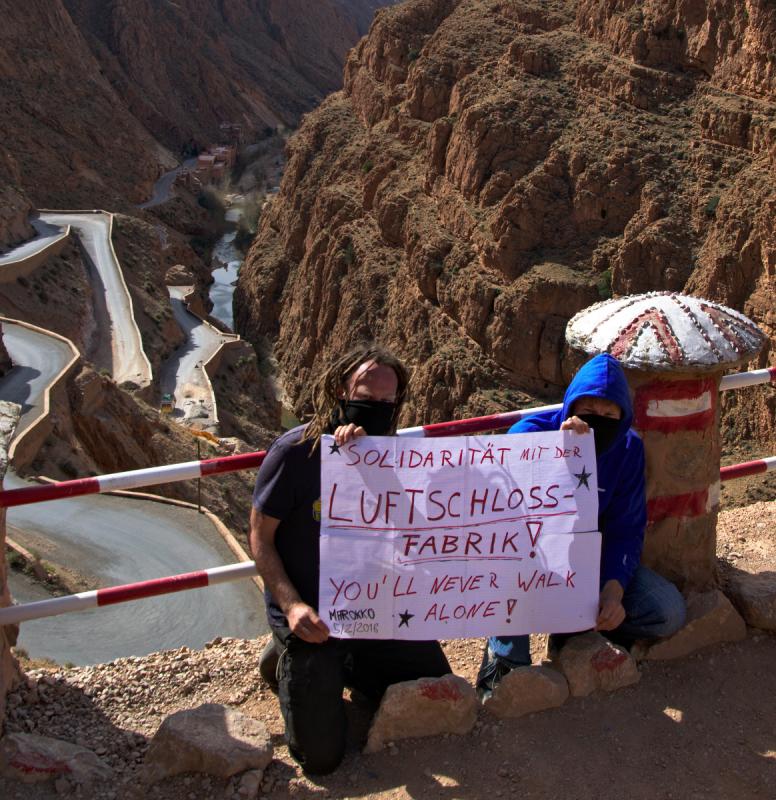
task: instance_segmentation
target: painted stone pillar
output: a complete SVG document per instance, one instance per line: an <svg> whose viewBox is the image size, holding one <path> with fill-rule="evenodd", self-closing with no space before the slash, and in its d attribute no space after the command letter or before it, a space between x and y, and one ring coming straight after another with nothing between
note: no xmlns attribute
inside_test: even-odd
<svg viewBox="0 0 776 800"><path fill-rule="evenodd" d="M720 435L718 391L722 373L701 377L686 374L667 377L628 371L629 383L634 389L634 427L642 437L645 447L646 463L648 523L642 562L684 587L709 588L716 582L716 527L719 499Z"/></svg>
<svg viewBox="0 0 776 800"><path fill-rule="evenodd" d="M765 336L748 318L731 309L697 298L669 293L649 293L598 303L574 316L567 328L567 342L590 356L606 351L621 361L633 392L634 428L641 434L645 448L648 522L642 561L685 589L705 589L716 585L716 525L719 502L720 443L719 404L719 383L726 370L738 367L754 357L765 343Z"/></svg>

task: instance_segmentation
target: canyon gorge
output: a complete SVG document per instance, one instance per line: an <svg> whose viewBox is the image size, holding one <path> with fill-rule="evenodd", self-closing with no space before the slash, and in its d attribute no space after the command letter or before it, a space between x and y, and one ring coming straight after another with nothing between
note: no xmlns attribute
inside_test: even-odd
<svg viewBox="0 0 776 800"><path fill-rule="evenodd" d="M563 337L567 319L602 297L657 290L686 291L725 303L748 314L774 339L776 115L776 66L771 45L776 35L776 13L768 2L585 0L581 2L514 0L411 0L380 13L370 32L348 56L344 87L306 117L288 146L289 162L278 199L269 207L239 280L236 309L238 328L252 340L272 340L287 392L301 414L309 381L320 360L362 336L378 336L402 354L415 369L414 392L405 420L433 421L509 408L526 392L555 396L570 375ZM738 432L774 442L774 397L765 389L744 399L729 423Z"/></svg>

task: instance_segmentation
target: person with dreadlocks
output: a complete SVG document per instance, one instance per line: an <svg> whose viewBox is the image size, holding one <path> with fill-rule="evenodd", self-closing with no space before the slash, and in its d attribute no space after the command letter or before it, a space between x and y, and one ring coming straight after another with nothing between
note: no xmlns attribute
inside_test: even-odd
<svg viewBox="0 0 776 800"><path fill-rule="evenodd" d="M336 769L344 756L346 727L343 689L350 686L377 704L389 684L425 677L439 677L452 671L437 641L351 640L334 638L318 613L320 506L320 435L330 433L340 445L359 435L393 435L407 393L408 375L405 367L396 357L380 347L364 344L338 359L324 372L314 387L312 421L285 433L272 444L257 474L250 520L250 546L257 568L265 583L265 599L272 640L262 657L261 674L272 682L271 669L276 665L277 688L290 752L308 774L327 774Z"/></svg>

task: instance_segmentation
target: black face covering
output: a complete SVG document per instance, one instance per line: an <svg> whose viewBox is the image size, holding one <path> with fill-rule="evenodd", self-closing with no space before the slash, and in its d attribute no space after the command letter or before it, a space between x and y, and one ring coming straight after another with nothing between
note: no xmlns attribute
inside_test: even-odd
<svg viewBox="0 0 776 800"><path fill-rule="evenodd" d="M388 434L391 430L394 412L396 407L394 403L388 402L368 400L340 400L340 424L352 423L363 428L368 435L376 436Z"/></svg>
<svg viewBox="0 0 776 800"><path fill-rule="evenodd" d="M599 456L606 452L612 445L617 435L620 425L621 420L594 414L578 414L577 416L591 427L594 432L596 455Z"/></svg>

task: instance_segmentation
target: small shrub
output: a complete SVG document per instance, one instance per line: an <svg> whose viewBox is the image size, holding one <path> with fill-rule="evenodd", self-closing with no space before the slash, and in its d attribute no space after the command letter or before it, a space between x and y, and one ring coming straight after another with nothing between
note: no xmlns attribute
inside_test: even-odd
<svg viewBox="0 0 776 800"><path fill-rule="evenodd" d="M352 266L355 263L356 257L355 249L351 240L349 240L345 246L342 251L344 261L348 267Z"/></svg>
<svg viewBox="0 0 776 800"><path fill-rule="evenodd" d="M362 164L361 168L362 172L366 174L366 173L370 172L373 168L373 163L371 160L367 160Z"/></svg>
<svg viewBox="0 0 776 800"><path fill-rule="evenodd" d="M599 296L603 301L611 298L613 294L612 289L612 274L611 269L606 269L600 276L596 286Z"/></svg>
<svg viewBox="0 0 776 800"><path fill-rule="evenodd" d="M64 461L60 466L61 470L64 474L70 478L75 478L78 474L78 470L74 464L69 461Z"/></svg>
<svg viewBox="0 0 776 800"><path fill-rule="evenodd" d="M720 196L715 195L715 196L710 197L705 207L705 212L707 216L712 217L714 216L718 205L720 201Z"/></svg>
<svg viewBox="0 0 776 800"><path fill-rule="evenodd" d="M202 191L197 200L198 204L207 210L223 214L225 211L225 204L222 193L212 186L206 186Z"/></svg>
<svg viewBox="0 0 776 800"><path fill-rule="evenodd" d="M407 55L408 61L412 62L418 59L420 55L420 51L415 48L409 48Z"/></svg>

